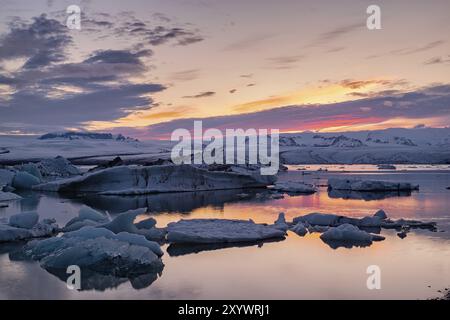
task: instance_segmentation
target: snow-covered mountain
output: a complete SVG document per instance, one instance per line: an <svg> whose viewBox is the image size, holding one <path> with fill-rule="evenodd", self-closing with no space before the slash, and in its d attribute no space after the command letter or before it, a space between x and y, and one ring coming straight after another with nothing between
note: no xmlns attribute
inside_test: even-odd
<svg viewBox="0 0 450 320"><path fill-rule="evenodd" d="M68 132L60 132L48 133L43 135L39 137L40 140L59 139L66 139L70 140L79 139L105 140L128 141L133 141L135 142L139 140L130 137L126 137L121 134L115 135L108 133L86 132L66 131Z"/></svg>
<svg viewBox="0 0 450 320"><path fill-rule="evenodd" d="M450 128L416 128L412 129L396 128L382 130L330 133L315 133L311 132L283 134L280 137L280 147L281 161L286 164L350 163L382 164L389 163L415 163L419 164L428 163L450 163Z"/></svg>

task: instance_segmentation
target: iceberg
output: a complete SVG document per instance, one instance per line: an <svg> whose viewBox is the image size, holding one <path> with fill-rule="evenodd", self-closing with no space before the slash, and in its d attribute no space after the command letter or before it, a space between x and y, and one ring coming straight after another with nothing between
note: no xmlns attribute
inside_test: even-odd
<svg viewBox="0 0 450 320"><path fill-rule="evenodd" d="M298 235L301 236L305 236L308 232L308 231L306 227L302 222L298 222L298 223L291 227L290 230L294 232Z"/></svg>
<svg viewBox="0 0 450 320"><path fill-rule="evenodd" d="M105 195L136 195L152 193L196 191L263 187L273 184L276 178L273 176L265 176L254 173L244 173L210 171L190 165L163 165L145 166L131 165L115 167L89 173L83 176L60 180L38 185L32 189L38 190L64 192L72 192L99 193Z"/></svg>
<svg viewBox="0 0 450 320"><path fill-rule="evenodd" d="M10 192L6 192L0 191L0 202L7 201L18 200L22 199L22 197L16 194Z"/></svg>
<svg viewBox="0 0 450 320"><path fill-rule="evenodd" d="M279 182L275 184L272 188L272 189L284 192L291 193L308 193L306 194L314 193L317 191L315 187L313 185L300 182L291 181L287 181L285 182Z"/></svg>
<svg viewBox="0 0 450 320"><path fill-rule="evenodd" d="M29 213L22 213L11 216L8 223L0 223L0 243L7 242L13 242L27 240L35 238L46 237L54 235L60 230L54 219L45 219L39 222L37 214L33 212Z"/></svg>
<svg viewBox="0 0 450 320"><path fill-rule="evenodd" d="M116 234L111 231L104 228L86 227L79 230L66 233L60 237L56 237L38 241L37 240L29 242L23 249L24 255L34 260L39 260L42 267L50 271L61 270L66 270L69 265L76 265L83 269L100 273L127 277L140 275L156 270L162 270L163 264L160 258L163 254L162 250L157 243L148 240L143 236L123 232Z"/></svg>
<svg viewBox="0 0 450 320"><path fill-rule="evenodd" d="M328 179L328 185L329 189L333 190L342 190L361 191L368 192L391 191L407 191L418 190L419 186L414 184L406 183L379 181L367 180L351 179L333 178Z"/></svg>
<svg viewBox="0 0 450 320"><path fill-rule="evenodd" d="M285 231L277 229L273 226L253 223L253 221L217 219L201 219L183 220L179 220L181 221L169 223L167 227L167 241L171 243L217 243L254 242L267 239L284 238Z"/></svg>
<svg viewBox="0 0 450 320"><path fill-rule="evenodd" d="M289 229L289 227L286 222L285 218L285 214L282 212L280 212L278 217L276 221L275 221L273 225L270 225L274 228L285 232Z"/></svg>
<svg viewBox="0 0 450 320"><path fill-rule="evenodd" d="M19 189L30 190L35 186L40 184L41 180L35 176L27 172L23 171L18 171L15 175L12 181L12 187Z"/></svg>
<svg viewBox="0 0 450 320"><path fill-rule="evenodd" d="M355 226L350 224L343 224L337 227L332 227L328 229L328 230L321 234L320 238L325 241L335 241L363 243L371 244L374 241L381 241L385 239L383 236L377 235L372 234L362 230Z"/></svg>

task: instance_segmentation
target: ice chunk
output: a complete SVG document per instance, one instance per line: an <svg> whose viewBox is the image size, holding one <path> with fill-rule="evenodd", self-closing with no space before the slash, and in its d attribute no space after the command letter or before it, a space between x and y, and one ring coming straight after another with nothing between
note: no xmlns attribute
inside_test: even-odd
<svg viewBox="0 0 450 320"><path fill-rule="evenodd" d="M272 189L285 192L296 193L314 193L317 191L315 187L313 185L300 182L292 181L287 181L285 182L279 182L275 184L272 188Z"/></svg>
<svg viewBox="0 0 450 320"><path fill-rule="evenodd" d="M142 209L130 210L120 214L116 217L110 222L101 226L103 228L110 230L115 233L125 232L134 233L139 233L139 230L134 223L135 218L139 215L147 212L147 208L140 208Z"/></svg>
<svg viewBox="0 0 450 320"><path fill-rule="evenodd" d="M135 224L135 226L139 229L150 229L156 226L156 220L153 218L148 218L148 219L141 221Z"/></svg>
<svg viewBox="0 0 450 320"><path fill-rule="evenodd" d="M11 170L5 169L0 169L0 190L1 192L1 187L4 186L11 185L13 179L15 174L15 172Z"/></svg>
<svg viewBox="0 0 450 320"><path fill-rule="evenodd" d="M311 213L306 215L294 218L292 223L296 224L299 222L307 223L311 225L330 226L335 226L339 224L339 220L343 217L338 215L333 214L313 213Z"/></svg>
<svg viewBox="0 0 450 320"><path fill-rule="evenodd" d="M91 192L112 195L134 195L163 192L172 192L229 189L257 187L261 187L273 184L276 178L275 176L266 176L253 174L230 172L222 172L210 171L190 165L167 165L141 166L131 165L110 168L90 173L82 176L69 179L59 180L37 186L33 189L42 190L64 192Z"/></svg>
<svg viewBox="0 0 450 320"><path fill-rule="evenodd" d="M357 227L353 225L349 224L342 224L341 226L335 227L330 228L319 237L323 240L332 241L350 241L366 243L372 243L372 241L377 241L384 240L384 237L378 235L374 235L367 232L361 230Z"/></svg>
<svg viewBox="0 0 450 320"><path fill-rule="evenodd" d="M20 171L21 172L17 172L13 179L12 184L13 187L17 189L24 189L28 190L33 188L32 187L41 183L41 181L36 177L26 172Z"/></svg>
<svg viewBox="0 0 450 320"><path fill-rule="evenodd" d="M365 192L390 191L405 191L416 190L420 187L414 184L383 181L362 180L354 179L330 178L328 182L329 189L342 190L365 191Z"/></svg>
<svg viewBox="0 0 450 320"><path fill-rule="evenodd" d="M70 161L60 156L55 157L57 158L51 159L45 159L39 162L37 166L40 172L43 177L57 177L59 178L75 176L81 174L77 167L73 166Z"/></svg>
<svg viewBox="0 0 450 320"><path fill-rule="evenodd" d="M80 209L77 217L73 218L67 223L63 229L64 232L68 232L77 230L85 226L95 226L104 223L108 222L108 218L102 214L95 210L87 206L82 206Z"/></svg>
<svg viewBox="0 0 450 320"><path fill-rule="evenodd" d="M47 239L40 241L33 241L27 244L24 248L24 254L32 259L39 260L44 268L51 270L61 270L66 268L71 265L78 265L81 269L85 268L97 272L119 276L126 276L144 274L155 269L162 269L163 265L159 257L163 254L158 244L147 240L142 236L125 233L114 234L112 231L102 228L85 227L77 231L66 233L60 237Z"/></svg>
<svg viewBox="0 0 450 320"><path fill-rule="evenodd" d="M294 232L300 236L302 236L306 235L308 231L304 224L300 222L299 222L289 229Z"/></svg>
<svg viewBox="0 0 450 320"><path fill-rule="evenodd" d="M54 235L59 229L54 220L48 220L46 219L41 222L38 222L30 229L21 228L9 225L10 224L0 224L0 242L11 242L24 240L28 240L34 238L45 237Z"/></svg>
<svg viewBox="0 0 450 320"><path fill-rule="evenodd" d="M377 211L374 215L374 217L377 217L383 220L387 219L388 218L387 215L384 210L381 209Z"/></svg>
<svg viewBox="0 0 450 320"><path fill-rule="evenodd" d="M386 164L381 164L377 166L379 168L377 169L384 170L396 170L396 167L394 165Z"/></svg>
<svg viewBox="0 0 450 320"><path fill-rule="evenodd" d="M23 199L20 196L10 192L6 192L0 191L0 202L5 201L9 201Z"/></svg>
<svg viewBox="0 0 450 320"><path fill-rule="evenodd" d="M43 178L40 171L38 167L35 163L26 163L26 164L15 166L16 169L30 174L34 176L40 180L38 181L42 181L42 177Z"/></svg>
<svg viewBox="0 0 450 320"><path fill-rule="evenodd" d="M193 219L191 220L181 220L177 222L169 223L167 229L167 241L173 243L219 243L248 242L257 241L266 239L283 238L286 233L273 227L261 224L257 224L252 221L238 220L214 219Z"/></svg>
<svg viewBox="0 0 450 320"><path fill-rule="evenodd" d="M37 223L39 219L39 215L35 212L24 212L18 214L12 215L9 219L9 225L14 227L26 229L31 229Z"/></svg>
<svg viewBox="0 0 450 320"><path fill-rule="evenodd" d="M288 226L285 219L285 216L284 212L280 212L278 217L276 221L275 221L273 225L271 225L272 227L285 232L287 231L289 227Z"/></svg>

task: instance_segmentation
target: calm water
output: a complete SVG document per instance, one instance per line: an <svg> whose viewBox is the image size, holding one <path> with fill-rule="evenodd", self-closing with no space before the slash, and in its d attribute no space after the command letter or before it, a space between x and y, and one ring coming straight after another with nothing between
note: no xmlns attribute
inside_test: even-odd
<svg viewBox="0 0 450 320"><path fill-rule="evenodd" d="M296 216L312 212L336 213L355 217L369 215L382 208L393 218L411 218L436 221L440 232L413 231L404 239L397 238L395 230L383 230L386 240L365 248L333 249L319 239L319 234L309 234L302 238L290 232L284 241L265 243L261 246L217 248L209 247L164 247L164 269L161 274L150 274L131 281L105 276L94 276L89 279L89 290L79 292L68 290L65 282L41 268L38 263L18 260L14 253L21 245L0 245L0 298L102 299L120 298L125 299L204 299L237 298L301 299L360 298L364 299L395 298L417 299L439 296L438 291L450 286L450 189L450 173L448 166L397 166L398 171L378 170L373 166L323 166L291 166L289 171L280 174L279 180L299 180L316 184L320 189L316 194L293 196L285 195L284 199L273 200L265 190L242 190L154 195L143 197L101 197L95 196L66 199L50 193L23 193L24 199L0 210L0 220L20 211L37 210L42 217L55 217L61 226L76 214L83 203L111 215L133 208L148 207L149 214L156 218L159 226L184 218L203 218L210 217L252 219L257 222L274 222L279 212L285 212L288 220ZM420 184L420 191L409 194L329 194L325 185L329 177L348 175L373 179L411 182ZM377 264L381 269L381 290L368 290L366 286L366 267ZM328 168L327 172L317 172L318 168Z"/></svg>

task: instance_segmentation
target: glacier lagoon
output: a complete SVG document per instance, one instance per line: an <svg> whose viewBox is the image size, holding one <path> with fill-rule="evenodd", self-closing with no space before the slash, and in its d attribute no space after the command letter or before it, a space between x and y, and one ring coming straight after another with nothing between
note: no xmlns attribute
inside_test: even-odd
<svg viewBox="0 0 450 320"><path fill-rule="evenodd" d="M181 219L202 218L251 219L257 222L273 223L281 212L285 212L287 220L311 212L334 213L351 217L371 215L379 209L385 210L390 218L404 218L438 222L438 232L416 229L408 233L406 238L400 238L395 230L382 230L385 241L375 243L368 247L332 248L322 241L318 232L301 237L289 231L285 240L253 244L228 245L162 245L165 254L162 258L164 267L162 271L132 280L102 275L87 275L87 284L82 291L69 290L63 280L41 268L38 262L22 260L16 255L22 244L0 244L0 299L41 299L209 299L231 298L278 299L355 299L390 299L394 298L423 299L440 296L439 290L444 291L450 284L450 189L450 170L447 165L397 165L397 170L382 170L370 165L299 165L279 174L279 181L300 181L317 185L318 193L303 195L283 194L284 198L274 198L268 190L254 189L161 194L141 196L74 196L66 198L53 193L37 192L19 192L23 199L8 203L8 207L0 209L0 220L15 213L36 210L42 218L55 218L61 226L78 214L81 206L86 205L113 216L119 212L148 206L148 213L137 218L154 217L160 227ZM408 182L420 185L420 190L407 193L330 193L326 186L329 177L348 177L357 178ZM366 288L367 268L371 265L379 265L381 272L381 290L370 290Z"/></svg>

